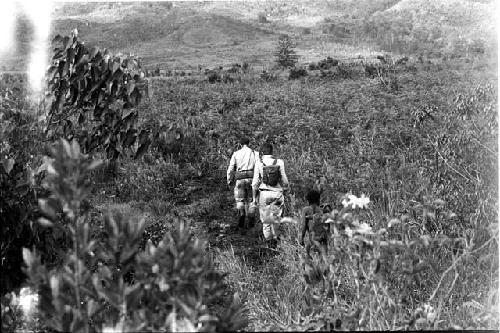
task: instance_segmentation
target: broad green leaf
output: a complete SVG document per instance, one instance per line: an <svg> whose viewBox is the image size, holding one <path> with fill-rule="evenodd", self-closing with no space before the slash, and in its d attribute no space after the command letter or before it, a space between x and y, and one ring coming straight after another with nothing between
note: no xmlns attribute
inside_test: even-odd
<svg viewBox="0 0 500 333"><path fill-rule="evenodd" d="M91 60L98 54L99 50L97 47L93 47L90 51L89 53L89 57Z"/></svg>
<svg viewBox="0 0 500 333"><path fill-rule="evenodd" d="M29 249L25 248L23 248L22 251L22 256L24 261L29 268L33 263L35 260L35 259L32 253Z"/></svg>
<svg viewBox="0 0 500 333"><path fill-rule="evenodd" d="M52 218L55 218L56 216L56 210L52 207L47 199L39 199L38 202L38 204L42 212Z"/></svg>
<svg viewBox="0 0 500 333"><path fill-rule="evenodd" d="M67 51L67 56L66 61L69 63L73 63L75 60L75 49L73 48L69 48Z"/></svg>
<svg viewBox="0 0 500 333"><path fill-rule="evenodd" d="M127 95L130 95L135 88L135 83L133 82L129 82L129 85L127 87Z"/></svg>
<svg viewBox="0 0 500 333"><path fill-rule="evenodd" d="M139 147L136 153L134 158L136 159L141 157L141 156L145 154L149 146L149 141L147 141Z"/></svg>
<svg viewBox="0 0 500 333"><path fill-rule="evenodd" d="M123 111L122 118L123 119L127 118L128 116L134 112L134 110L132 109L127 109Z"/></svg>
<svg viewBox="0 0 500 333"><path fill-rule="evenodd" d="M44 227L53 227L54 225L51 221L47 219L42 217L37 220L40 225Z"/></svg>
<svg viewBox="0 0 500 333"><path fill-rule="evenodd" d="M388 223L388 228L390 228L397 225L401 224L401 220L400 220L396 218L392 218Z"/></svg>
<svg viewBox="0 0 500 333"><path fill-rule="evenodd" d="M3 165L4 170L8 175L10 172L13 168L15 164L15 160L11 158L7 158L9 159L3 159L2 163Z"/></svg>
<svg viewBox="0 0 500 333"><path fill-rule="evenodd" d="M95 160L93 161L92 161L90 165L87 168L88 171L91 171L96 169L102 166L103 165L103 161L101 160Z"/></svg>
<svg viewBox="0 0 500 333"><path fill-rule="evenodd" d="M120 69L120 64L116 62L113 62L112 67L112 72L113 74L116 73L117 70Z"/></svg>
<svg viewBox="0 0 500 333"><path fill-rule="evenodd" d="M62 146L67 157L68 157L72 158L73 156L70 143L66 140L61 138L60 143Z"/></svg>
<svg viewBox="0 0 500 333"><path fill-rule="evenodd" d="M96 302L92 299L90 299L87 304L87 314L90 319L96 312L99 308L100 307L97 302Z"/></svg>
<svg viewBox="0 0 500 333"><path fill-rule="evenodd" d="M68 36L64 36L62 42L63 42L63 46L65 50L70 46L71 38Z"/></svg>

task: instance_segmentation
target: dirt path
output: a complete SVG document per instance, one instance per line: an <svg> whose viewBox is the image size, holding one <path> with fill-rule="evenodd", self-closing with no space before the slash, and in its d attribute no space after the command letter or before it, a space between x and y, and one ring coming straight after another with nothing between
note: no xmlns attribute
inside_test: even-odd
<svg viewBox="0 0 500 333"><path fill-rule="evenodd" d="M261 224L258 222L254 228L243 231L237 229L237 215L234 202L233 191L222 185L217 179L209 178L200 180L193 181L188 185L193 186L200 190L192 192L185 204L180 204L176 205L177 212L182 216L194 222L192 227L196 236L208 242L210 249L226 250L231 249L237 257L244 257L247 262L253 266L259 266L262 262L262 255L265 251L261 228Z"/></svg>
<svg viewBox="0 0 500 333"><path fill-rule="evenodd" d="M164 216L158 216L148 207L134 201L128 202L116 202L114 198L100 194L94 198L96 212L114 211L138 218L146 218L146 225L153 223L156 229L158 220L162 221L161 230L167 231L172 228L168 221L172 219L168 216L178 216L190 222L190 229L197 238L206 241L217 265L219 255L229 250L255 270L263 270L266 260L273 251L265 248L262 233L262 225L258 222L255 227L243 233L237 228L237 214L234 201L233 191L228 189L218 177L206 177L206 178L187 180L172 195L173 209ZM233 288L228 283L223 298L216 303L208 305L213 314L223 314L232 302Z"/></svg>
<svg viewBox="0 0 500 333"><path fill-rule="evenodd" d="M208 242L209 249L217 265L219 255L223 252L231 251L236 257L240 257L245 263L257 271L264 268L266 260L272 252L264 246L262 234L262 225L258 222L255 227L242 233L237 227L237 215L234 202L233 191L224 186L216 179L211 178L188 182L187 186L198 188L190 194L185 203L176 205L175 209L178 214L193 222L191 226L196 237ZM227 284L222 299L215 303L208 305L212 313L222 315L232 303L234 290L232 285ZM246 318L250 326L250 318Z"/></svg>

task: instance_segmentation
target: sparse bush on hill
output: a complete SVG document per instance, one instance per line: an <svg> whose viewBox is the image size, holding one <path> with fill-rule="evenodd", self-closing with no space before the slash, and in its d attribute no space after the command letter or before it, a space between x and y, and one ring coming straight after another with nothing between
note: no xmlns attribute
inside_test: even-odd
<svg viewBox="0 0 500 333"><path fill-rule="evenodd" d="M339 63L339 61L328 56L327 58L322 60L318 63L318 67L321 69L323 69L327 70L338 65Z"/></svg>
<svg viewBox="0 0 500 333"><path fill-rule="evenodd" d="M308 68L308 70L312 71L314 70L318 70L319 68L317 63L311 62L313 63L309 63Z"/></svg>
<svg viewBox="0 0 500 333"><path fill-rule="evenodd" d="M294 80L303 77L307 76L307 72L306 69L299 67L300 68L294 67L289 70L289 77L288 75L289 80Z"/></svg>
<svg viewBox="0 0 500 333"><path fill-rule="evenodd" d="M276 60L278 67L285 68L289 68L294 67L297 62L298 57L295 50L295 43L290 36L284 34L279 37L278 44L275 54Z"/></svg>
<svg viewBox="0 0 500 333"><path fill-rule="evenodd" d="M317 63L310 63L308 69L311 70L330 70L331 68L339 65L339 61L328 56L328 57L322 60Z"/></svg>
<svg viewBox="0 0 500 333"><path fill-rule="evenodd" d="M269 72L265 70L264 69L260 75L260 78L265 81L272 81L277 80L277 76L271 72Z"/></svg>
<svg viewBox="0 0 500 333"><path fill-rule="evenodd" d="M209 83L212 83L221 82L221 78L218 72L214 71L209 71L207 74L207 78Z"/></svg>
<svg viewBox="0 0 500 333"><path fill-rule="evenodd" d="M258 22L261 23L268 23L267 16L265 13L259 13L258 16Z"/></svg>

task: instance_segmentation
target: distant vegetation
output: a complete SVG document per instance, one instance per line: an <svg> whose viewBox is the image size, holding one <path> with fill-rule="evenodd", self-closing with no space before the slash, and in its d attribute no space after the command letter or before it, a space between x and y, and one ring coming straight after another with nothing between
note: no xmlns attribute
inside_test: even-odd
<svg viewBox="0 0 500 333"><path fill-rule="evenodd" d="M214 58L225 64L244 61L261 66L272 60L267 56L274 51L274 43L281 33L296 35L297 49L302 62L317 61L310 53L301 54L302 47L323 49L321 56L325 58L330 50L335 50L339 43L351 45L353 54L368 47L375 52L384 52L410 55L421 55L425 58L471 58L481 54L494 55L496 48L496 36L493 1L488 1L366 0L358 1L348 0L307 2L302 0L288 2L250 3L239 4L240 11L224 2L202 3L136 3L110 4L98 3L63 5L57 7L53 27L54 35L61 31L68 31L77 27L90 46L105 46L113 51L140 53L145 65L184 69L193 68L200 64L206 67L213 65ZM25 65L28 43L30 39L29 24L24 20L18 25L18 53L2 62L9 69L21 70ZM316 22L303 28L299 22ZM242 12L247 12L253 19L243 17Z"/></svg>

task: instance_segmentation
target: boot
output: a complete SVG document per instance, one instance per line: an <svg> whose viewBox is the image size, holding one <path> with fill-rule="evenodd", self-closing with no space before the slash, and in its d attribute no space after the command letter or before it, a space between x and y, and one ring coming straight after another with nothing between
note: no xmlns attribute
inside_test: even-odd
<svg viewBox="0 0 500 333"><path fill-rule="evenodd" d="M268 248L275 250L277 246L278 242L277 239L271 238L273 239L270 239L266 240L266 244Z"/></svg>
<svg viewBox="0 0 500 333"><path fill-rule="evenodd" d="M252 229L255 225L255 217L253 216L248 216L248 229Z"/></svg>
<svg viewBox="0 0 500 333"><path fill-rule="evenodd" d="M244 229L245 221L245 216L243 215L244 216L240 216L238 222L238 229Z"/></svg>

